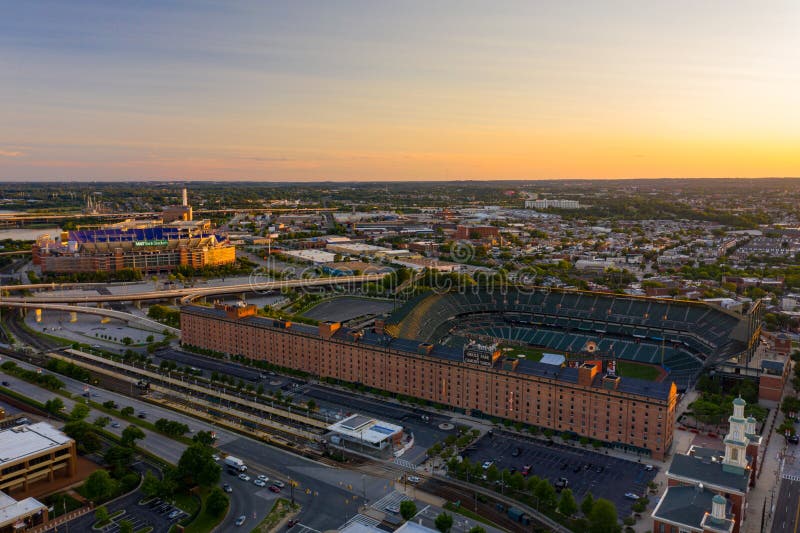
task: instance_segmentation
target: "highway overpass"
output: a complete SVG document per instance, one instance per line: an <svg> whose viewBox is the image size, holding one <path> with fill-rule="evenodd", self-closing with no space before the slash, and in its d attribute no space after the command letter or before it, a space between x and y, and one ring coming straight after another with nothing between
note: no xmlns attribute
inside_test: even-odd
<svg viewBox="0 0 800 533"><path fill-rule="evenodd" d="M277 291L286 288L334 286L351 286L369 282L376 282L382 280L387 274L367 274L363 275L315 278L264 282L256 281L240 284L224 286L198 287L143 291L139 293L134 293L114 295L50 295L41 293L28 297L0 297L0 305L8 305L12 303L35 304L45 303L68 304L115 302L129 302L149 300L176 299L181 299L182 303L187 303L195 299L210 296L221 296L234 294L259 293ZM35 285L19 286L9 285L0 287L0 291L17 290L27 286L30 290L51 288L51 284L37 284Z"/></svg>

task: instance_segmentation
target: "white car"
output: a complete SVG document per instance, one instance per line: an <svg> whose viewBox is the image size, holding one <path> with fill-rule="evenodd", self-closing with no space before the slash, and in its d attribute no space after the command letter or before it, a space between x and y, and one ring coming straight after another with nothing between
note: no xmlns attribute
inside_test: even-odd
<svg viewBox="0 0 800 533"><path fill-rule="evenodd" d="M638 495L634 493L629 492L624 495L627 499L638 500L641 498Z"/></svg>
<svg viewBox="0 0 800 533"><path fill-rule="evenodd" d="M486 461L482 464L482 468L485 470L486 470L491 467L494 463L494 461Z"/></svg>
<svg viewBox="0 0 800 533"><path fill-rule="evenodd" d="M266 475L262 474L257 476L257 479L262 481L266 483L267 481L268 483L269 479Z"/></svg>
<svg viewBox="0 0 800 533"><path fill-rule="evenodd" d="M407 476L407 481L414 484L419 483L421 480L421 478L417 476Z"/></svg>
<svg viewBox="0 0 800 533"><path fill-rule="evenodd" d="M247 475L244 473L242 473L238 476L240 480L246 481L250 481L251 478Z"/></svg>
<svg viewBox="0 0 800 533"><path fill-rule="evenodd" d="M220 460L220 456L216 454L215 454L211 456L214 461L218 461Z"/></svg>
<svg viewBox="0 0 800 533"><path fill-rule="evenodd" d="M650 471L654 470L654 466L651 464L647 464L644 466L644 470L646 471Z"/></svg>
<svg viewBox="0 0 800 533"><path fill-rule="evenodd" d="M260 479L256 479L255 481L254 479L254 485L258 486L259 487L264 487L266 486L266 482Z"/></svg>
<svg viewBox="0 0 800 533"><path fill-rule="evenodd" d="M285 486L285 485L282 481L275 479L277 480L273 480L272 484L280 488L284 488Z"/></svg>

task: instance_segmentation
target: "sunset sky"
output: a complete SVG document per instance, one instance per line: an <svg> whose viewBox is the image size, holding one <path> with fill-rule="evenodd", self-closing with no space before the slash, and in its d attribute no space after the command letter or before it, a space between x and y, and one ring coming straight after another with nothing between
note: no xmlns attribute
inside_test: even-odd
<svg viewBox="0 0 800 533"><path fill-rule="evenodd" d="M120 179L389 180L800 176L800 1L638 2L428 1L160 1L0 0L0 179Z"/></svg>

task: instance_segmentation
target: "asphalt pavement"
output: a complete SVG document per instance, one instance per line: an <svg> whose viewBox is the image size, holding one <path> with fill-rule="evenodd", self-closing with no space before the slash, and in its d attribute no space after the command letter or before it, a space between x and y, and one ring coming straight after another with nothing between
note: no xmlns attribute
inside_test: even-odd
<svg viewBox="0 0 800 533"><path fill-rule="evenodd" d="M784 478L781 483L781 487L776 500L771 532L775 533L797 533L800 520L800 480L793 480ZM747 519L757 519L754 515ZM758 516L760 516L760 509L757 509Z"/></svg>

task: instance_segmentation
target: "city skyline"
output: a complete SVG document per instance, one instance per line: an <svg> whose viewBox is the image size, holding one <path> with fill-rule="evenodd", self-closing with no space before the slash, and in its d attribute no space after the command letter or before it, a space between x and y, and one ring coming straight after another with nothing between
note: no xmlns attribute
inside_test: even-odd
<svg viewBox="0 0 800 533"><path fill-rule="evenodd" d="M749 3L680 2L662 6L612 2L605 5L461 2L381 4L351 2L280 5L198 2L118 4L85 1L8 4L0 21L0 180L174 180L355 181L800 176L800 105L800 35L795 32L800 6L791 2L771 2L768 9Z"/></svg>

